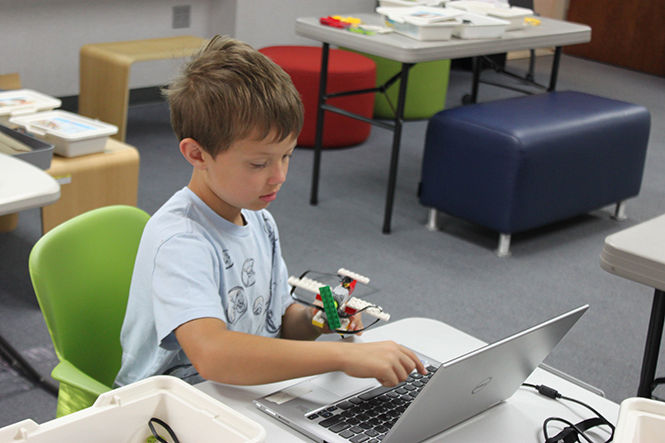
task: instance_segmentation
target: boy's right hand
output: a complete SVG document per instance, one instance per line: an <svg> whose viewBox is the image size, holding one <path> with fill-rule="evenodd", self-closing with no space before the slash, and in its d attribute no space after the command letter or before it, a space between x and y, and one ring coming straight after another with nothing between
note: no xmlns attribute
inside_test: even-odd
<svg viewBox="0 0 665 443"><path fill-rule="evenodd" d="M392 387L405 380L414 369L423 375L427 373L423 364L412 351L392 341L382 341L384 342L361 343L351 343L345 345L346 351L342 369L347 375L363 378L376 378L382 385Z"/></svg>

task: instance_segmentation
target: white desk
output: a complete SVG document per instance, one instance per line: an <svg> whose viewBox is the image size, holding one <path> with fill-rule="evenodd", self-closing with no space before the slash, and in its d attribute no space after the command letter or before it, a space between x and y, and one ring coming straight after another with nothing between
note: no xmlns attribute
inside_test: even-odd
<svg viewBox="0 0 665 443"><path fill-rule="evenodd" d="M602 268L611 273L646 285L655 288L642 365L640 380L637 395L643 397L651 397L655 375L665 318L665 215L660 216L618 232L607 237L600 258L600 264Z"/></svg>
<svg viewBox="0 0 665 443"><path fill-rule="evenodd" d="M577 422L590 417L590 412L583 407L567 402L560 402L548 399L528 389L521 388L505 402L429 440L439 442L542 442L542 421L551 416L559 416ZM485 343L467 334L438 321L421 318L411 318L397 321L369 330L363 336L352 339L362 341L375 341L392 339L440 361L446 361L484 345ZM212 382L204 382L195 386L261 424L266 429L269 443L276 442L310 441L304 436L271 418L254 407L252 400L292 383L288 381L277 383L246 387L224 385ZM538 368L527 380L532 383L545 384L558 390L563 394L589 403L609 420L616 424L619 409L618 405L568 380L543 369ZM599 432L603 441L609 436Z"/></svg>
<svg viewBox="0 0 665 443"><path fill-rule="evenodd" d="M10 155L0 154L0 215L15 213L27 209L47 205L56 201L60 195L60 186L49 174L33 165Z"/></svg>
<svg viewBox="0 0 665 443"><path fill-rule="evenodd" d="M319 41L323 43L313 170L310 198L310 203L315 206L318 202L318 190L324 121L324 111L334 112L394 131L382 232L389 233L391 229L391 220L397 174L404 105L409 71L413 65L420 62L478 56L527 49L556 46L548 90L555 90L562 46L591 41L591 30L589 26L552 19L542 18L540 26L530 26L520 30L506 32L502 38L465 40L455 39L444 41L420 41L395 33L380 35L364 35L319 24L319 17L306 17L297 19L295 28L296 34ZM402 62L402 70L385 84L372 90L349 91L326 94L329 44L336 45ZM338 96L380 91L399 78L400 85L394 121L368 119L327 104L328 99ZM382 18L377 14L352 14L368 24L383 24ZM474 101L477 91L478 71L474 68L474 81L471 94Z"/></svg>

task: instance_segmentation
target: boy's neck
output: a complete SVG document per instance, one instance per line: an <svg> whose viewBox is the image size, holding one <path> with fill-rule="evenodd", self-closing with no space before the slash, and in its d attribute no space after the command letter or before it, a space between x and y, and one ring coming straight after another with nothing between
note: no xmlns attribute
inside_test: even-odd
<svg viewBox="0 0 665 443"><path fill-rule="evenodd" d="M230 222L239 226L244 226L246 223L240 209L227 204L212 192L213 191L200 180L196 180L194 175L193 175L187 187L195 194L212 210L221 217Z"/></svg>

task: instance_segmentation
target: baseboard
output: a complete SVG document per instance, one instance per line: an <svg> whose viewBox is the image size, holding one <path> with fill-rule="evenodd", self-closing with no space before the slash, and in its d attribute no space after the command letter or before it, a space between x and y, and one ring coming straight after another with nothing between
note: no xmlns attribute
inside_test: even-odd
<svg viewBox="0 0 665 443"><path fill-rule="evenodd" d="M136 88L130 90L129 104L130 106L134 105L159 102L163 101L164 99L161 93L162 86L150 86L152 87ZM58 97L62 103L60 109L74 113L78 112L78 95L73 95L71 96Z"/></svg>

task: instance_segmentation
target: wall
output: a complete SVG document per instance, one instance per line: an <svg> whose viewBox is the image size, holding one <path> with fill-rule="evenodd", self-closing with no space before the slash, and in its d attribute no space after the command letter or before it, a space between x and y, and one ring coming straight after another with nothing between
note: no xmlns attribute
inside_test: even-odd
<svg viewBox="0 0 665 443"><path fill-rule="evenodd" d="M171 36L189 34L208 37L216 33L231 35L248 42L258 47L273 44L317 44L296 36L293 30L297 16L315 16L354 11L372 11L375 0L120 0L0 0L0 28L4 37L0 40L0 73L18 72L25 86L57 97L78 95L78 53L81 46L87 43ZM164 85L174 74L182 61L152 61L137 64L131 69L130 88ZM172 29L172 6L191 5L191 21L189 29Z"/></svg>

